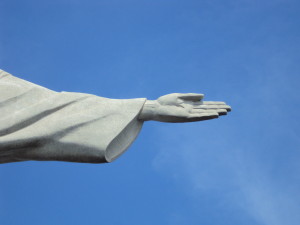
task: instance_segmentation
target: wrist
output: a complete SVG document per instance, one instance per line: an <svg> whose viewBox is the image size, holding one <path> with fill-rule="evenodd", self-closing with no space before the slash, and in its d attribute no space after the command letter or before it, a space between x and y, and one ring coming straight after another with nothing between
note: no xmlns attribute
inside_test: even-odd
<svg viewBox="0 0 300 225"><path fill-rule="evenodd" d="M155 100L147 100L145 103L139 116L138 119L145 121L153 120L155 117L156 113L159 103Z"/></svg>

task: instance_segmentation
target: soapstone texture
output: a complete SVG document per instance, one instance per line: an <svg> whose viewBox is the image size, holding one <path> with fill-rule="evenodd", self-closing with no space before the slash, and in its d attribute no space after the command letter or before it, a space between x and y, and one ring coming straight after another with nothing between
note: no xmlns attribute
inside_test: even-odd
<svg viewBox="0 0 300 225"><path fill-rule="evenodd" d="M110 99L88 94L64 92L56 92L15 77L1 70L0 77L0 163L17 162L21 161L34 160L44 161L48 160L77 162L94 163L99 163L110 162L122 154L136 138L143 124L143 122L137 118L146 100L145 98L123 100Z"/></svg>
<svg viewBox="0 0 300 225"><path fill-rule="evenodd" d="M144 98L130 99L110 99L89 94L66 92L56 92L15 77L0 69L0 163L18 162L31 160L44 161L62 161L92 163L100 163L111 162L122 154L131 144L140 132L144 121L152 120L162 122L178 123L185 122L192 122L213 119L226 114L232 109L225 102L203 101L204 95L195 93L175 93L164 95L155 100L148 100Z"/></svg>

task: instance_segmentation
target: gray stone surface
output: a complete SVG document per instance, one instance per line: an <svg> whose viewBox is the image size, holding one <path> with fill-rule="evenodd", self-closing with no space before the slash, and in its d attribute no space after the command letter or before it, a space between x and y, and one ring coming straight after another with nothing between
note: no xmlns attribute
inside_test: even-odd
<svg viewBox="0 0 300 225"><path fill-rule="evenodd" d="M194 93L182 94L176 93L163 96L154 101L143 98L133 99L110 99L88 94L67 92L56 92L15 77L0 69L0 163L16 162L29 160L48 161L63 161L93 163L100 163L111 162L123 153L136 138L142 126L144 121L153 120L163 122L191 122L216 118L220 115L225 115L231 108L222 102L202 102L203 95Z"/></svg>

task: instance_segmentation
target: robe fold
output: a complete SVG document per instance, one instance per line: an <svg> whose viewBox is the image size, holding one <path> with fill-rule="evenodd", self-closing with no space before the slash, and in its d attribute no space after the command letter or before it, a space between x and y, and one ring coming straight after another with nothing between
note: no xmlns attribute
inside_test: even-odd
<svg viewBox="0 0 300 225"><path fill-rule="evenodd" d="M56 92L15 77L0 69L0 163L5 163L31 160L46 161L65 161L74 162L97 163L111 162L124 152L136 138L144 122L137 119L146 99L142 98L136 99L110 99L88 94L67 92Z"/></svg>

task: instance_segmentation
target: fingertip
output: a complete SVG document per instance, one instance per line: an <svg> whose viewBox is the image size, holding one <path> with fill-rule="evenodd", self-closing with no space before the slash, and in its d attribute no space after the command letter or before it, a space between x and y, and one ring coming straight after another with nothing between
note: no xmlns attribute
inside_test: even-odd
<svg viewBox="0 0 300 225"><path fill-rule="evenodd" d="M227 112L220 112L219 114L220 116L227 115Z"/></svg>

